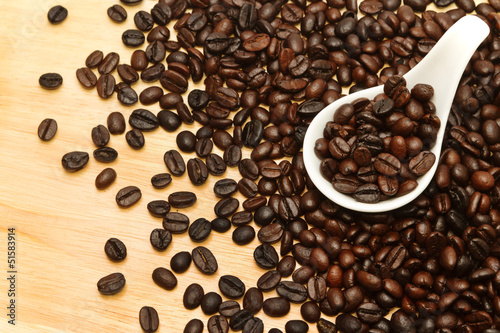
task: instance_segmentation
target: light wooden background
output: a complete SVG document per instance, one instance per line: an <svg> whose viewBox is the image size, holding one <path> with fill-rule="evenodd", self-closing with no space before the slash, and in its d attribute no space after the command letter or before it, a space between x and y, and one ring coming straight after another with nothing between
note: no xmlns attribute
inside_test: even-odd
<svg viewBox="0 0 500 333"><path fill-rule="evenodd" d="M92 158L85 169L72 175L61 168L61 157L68 151L83 150L91 153L95 148L90 138L90 129L99 124L105 124L107 115L113 111L120 111L127 117L140 104L124 108L115 98L101 100L94 90L84 90L75 78L75 69L84 66L85 57L97 48L105 53L116 51L121 55L121 63L129 63L132 50L121 43L122 31L134 27L133 14L140 9L149 10L157 1L145 0L140 6L126 7L129 16L125 23L116 24L107 17L106 9L119 1L85 0L25 0L9 1L3 0L0 9L0 256L0 332L142 332L137 318L141 307L147 305L157 309L160 319L160 332L181 332L191 318L208 319L199 308L190 312L182 307L182 294L189 283L198 282L204 286L205 291L218 291L217 283L220 275L231 274L239 276L249 289L265 271L255 265L252 254L258 240L247 246L236 246L231 239L231 231L225 234L212 233L204 245L212 249L219 263L218 274L208 277L203 275L192 265L186 273L178 274L178 286L172 291L166 291L155 285L151 278L152 271L159 266L170 268L169 259L178 251L190 251L196 246L187 235L174 235L172 243L166 252L159 253L150 246L149 237L151 230L161 226L161 219L151 217L146 208L147 202L157 199L166 199L169 193L180 190L196 191L198 202L193 208L182 210L193 220L199 217L214 218L213 207L216 201L212 188L216 178L212 177L202 187L193 187L186 175L175 179L167 189L155 190L150 183L151 175L167 171L162 157L166 150L175 148L175 134L159 129L146 135L145 149L135 151L128 147L123 136L112 136L110 145L119 151L119 158L110 165L99 163ZM16 228L17 252L16 328L7 324L6 310L7 302L6 260L7 230L10 226ZM125 289L115 296L103 296L98 293L95 282L111 272L123 272L128 280ZM143 196L139 203L128 209L119 209L114 200L117 191L126 185L135 185L141 188ZM120 238L128 247L128 257L123 263L113 263L104 255L103 246L109 237ZM48 117L56 119L60 128L52 142L43 142L35 135L40 121ZM108 165L118 172L117 181L106 191L98 191L94 186L95 176ZM54 92L41 89L38 84L39 75L47 72L59 72L64 78L63 86ZM287 320L300 318L299 306L292 304L291 312L284 319L269 318L261 312L257 315L264 320L266 332L273 327L283 329ZM52 26L46 19L47 10L58 2L69 10L68 18L60 25ZM237 169L229 169L224 176L239 178ZM139 94L146 86L142 82L133 86ZM159 105L145 107L155 113L159 111ZM274 291L265 294L265 298L276 296ZM197 125L181 127L196 131ZM315 325L310 325L310 332L317 332ZM245 149L244 153L247 157L251 151Z"/></svg>

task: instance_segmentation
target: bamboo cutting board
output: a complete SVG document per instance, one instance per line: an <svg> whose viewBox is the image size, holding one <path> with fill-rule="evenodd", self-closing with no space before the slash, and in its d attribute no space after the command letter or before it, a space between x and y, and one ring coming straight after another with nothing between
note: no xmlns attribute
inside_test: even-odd
<svg viewBox="0 0 500 333"><path fill-rule="evenodd" d="M172 245L163 253L155 251L148 242L151 229L161 227L161 219L152 217L145 208L149 201L167 198L170 193L181 190L195 191L199 199L193 208L181 210L193 220L200 217L214 219L213 207L217 200L212 191L216 178L211 176L204 186L194 187L186 176L175 179L165 190L155 190L149 181L154 174L167 171L163 161L164 151L176 148L176 133L168 133L161 129L145 134L146 146L137 152L128 146L123 135L111 137L110 145L119 151L119 158L110 165L100 163L91 158L86 168L74 174L64 172L60 159L67 151L82 150L91 153L95 148L90 138L91 129L98 124L105 124L107 115L114 111L121 111L127 117L139 105L124 107L113 97L108 100L101 100L94 90L84 90L74 77L76 69L82 67L88 54L97 49L106 53L114 51L120 54L122 63L129 63L133 50L122 45L121 35L124 30L134 28L133 14L142 9L149 11L157 1L145 0L138 6L126 7L129 19L118 25L107 18L106 9L119 1L77 0L57 1L69 10L68 18L60 25L50 25L46 18L47 12L57 2L47 0L4 1L0 9L0 214L0 268L4 274L0 281L0 332L142 332L137 317L142 306L152 306L159 312L161 332L182 332L186 323L193 318L200 318L206 324L208 317L199 309L188 311L182 305L182 296L187 286L195 281L202 284L205 291L219 291L217 284L220 275L233 274L241 278L248 288L255 286L257 280L264 272L253 261L253 250L259 244L257 239L247 246L236 246L231 239L231 230L223 235L213 232L204 245L210 248L218 259L219 269L214 276L204 276L192 265L186 273L177 274L178 286L171 292L154 285L151 276L152 271L159 266L170 268L169 259L178 251L190 251L199 244L193 243L187 235L174 235ZM113 297L98 294L96 283L100 278L114 272L122 272L128 281L124 290ZM128 185L138 186L144 193L139 203L129 209L120 209L115 202L116 191ZM103 246L109 237L120 238L127 245L128 257L122 263L113 263L105 256ZM10 286L7 262L8 228L15 228L15 298L8 296ZM301 319L298 305L292 304L290 313L284 318L269 318L261 312L257 315L265 322L265 332L274 327L283 330L287 320ZM59 130L51 142L42 142L36 135L39 123L46 117L57 119ZM117 181L108 189L99 192L94 185L95 176L109 165L118 172ZM48 72L59 72L64 78L63 86L54 91L43 90L38 84L39 75ZM7 308L11 299L15 300L15 326L8 323ZM238 170L229 168L224 177L239 179ZM138 82L133 88L139 93L148 85ZM182 126L180 130L188 129L196 131L198 125ZM157 114L159 105L145 107ZM264 294L265 298L277 296L274 291ZM310 325L310 332L317 332L315 325ZM250 151L244 148L244 155L249 157ZM195 157L194 153L184 158Z"/></svg>

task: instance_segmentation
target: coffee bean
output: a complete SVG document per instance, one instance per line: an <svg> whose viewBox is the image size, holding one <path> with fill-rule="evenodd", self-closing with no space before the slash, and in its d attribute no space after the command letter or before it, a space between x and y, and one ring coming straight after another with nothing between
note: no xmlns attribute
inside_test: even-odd
<svg viewBox="0 0 500 333"><path fill-rule="evenodd" d="M225 218L216 218L211 222L212 228L212 230L221 233L227 232L231 227L231 223L229 219Z"/></svg>
<svg viewBox="0 0 500 333"><path fill-rule="evenodd" d="M266 243L260 245L255 249L254 254L254 259L259 266L265 269L272 269L276 267L279 261L279 257L276 251L272 246Z"/></svg>
<svg viewBox="0 0 500 333"><path fill-rule="evenodd" d="M176 253L171 259L170 262L171 269L176 273L182 273L186 271L190 267L191 263L191 255L190 253L186 251Z"/></svg>
<svg viewBox="0 0 500 333"><path fill-rule="evenodd" d="M55 135L57 131L57 123L54 119L48 118L47 118L42 121L38 127L38 136L41 140L46 141L48 141L52 139Z"/></svg>
<svg viewBox="0 0 500 333"><path fill-rule="evenodd" d="M141 74L141 79L145 82L153 82L157 81L161 78L164 71L165 71L165 67L162 63L158 63L144 69ZM144 60L146 63L146 67L147 65L147 58L144 52ZM161 103L161 98L160 101Z"/></svg>
<svg viewBox="0 0 500 333"><path fill-rule="evenodd" d="M227 333L229 330L229 325L226 318L224 316L220 315L216 315L211 317L210 317L207 324L208 332L211 333Z"/></svg>
<svg viewBox="0 0 500 333"><path fill-rule="evenodd" d="M134 128L143 131L151 131L157 128L159 125L157 117L150 111L145 109L135 109L131 114L129 118L129 124Z"/></svg>
<svg viewBox="0 0 500 333"><path fill-rule="evenodd" d="M104 250L109 259L113 261L121 261L125 259L127 254L127 250L125 245L123 242L116 238L110 238L105 244Z"/></svg>
<svg viewBox="0 0 500 333"><path fill-rule="evenodd" d="M288 314L290 310L290 303L285 299L281 297L273 297L266 299L263 303L263 310L265 314L271 317L282 317Z"/></svg>
<svg viewBox="0 0 500 333"><path fill-rule="evenodd" d="M172 179L171 175L168 173L162 173L155 175L151 178L151 182L154 188L159 189L165 188L166 187L171 183Z"/></svg>
<svg viewBox="0 0 500 333"><path fill-rule="evenodd" d="M95 185L97 189L102 190L110 186L116 179L117 175L115 170L111 168L107 168L102 171L98 175L95 180Z"/></svg>
<svg viewBox="0 0 500 333"><path fill-rule="evenodd" d="M220 290L222 294L228 298L232 299L236 299L242 297L245 292L245 285L240 279L235 276L229 275L225 275L220 277L218 285Z"/></svg>
<svg viewBox="0 0 500 333"><path fill-rule="evenodd" d="M200 218L196 220L189 226L188 234L192 241L197 242L201 242L205 240L209 237L211 230L211 222L203 218Z"/></svg>
<svg viewBox="0 0 500 333"><path fill-rule="evenodd" d="M218 267L217 261L211 251L207 248L202 246L197 246L199 247L194 248L192 252L192 258L193 262L200 272L207 275L212 275L217 271Z"/></svg>
<svg viewBox="0 0 500 333"><path fill-rule="evenodd" d="M242 330L246 323L247 322L253 318L253 314L249 311L245 309L243 309L233 314L230 318L230 327L233 331L237 331Z"/></svg>
<svg viewBox="0 0 500 333"><path fill-rule="evenodd" d="M170 244L172 240L172 236L170 232L168 230L157 228L158 229L153 229L150 235L150 242L151 244L156 250L161 251L165 251L168 247Z"/></svg>
<svg viewBox="0 0 500 333"><path fill-rule="evenodd" d="M222 315L226 317L230 317L236 313L240 311L240 305L237 301L229 300L221 303L219 307L219 313Z"/></svg>
<svg viewBox="0 0 500 333"><path fill-rule="evenodd" d="M208 176L208 169L205 163L201 160L197 158L192 159L188 160L187 167L188 175L190 180L193 185L202 185L207 180Z"/></svg>
<svg viewBox="0 0 500 333"><path fill-rule="evenodd" d="M189 218L184 214L177 212L170 212L165 215L163 221L163 225L164 229L174 234L178 234L186 232L188 230L190 222Z"/></svg>
<svg viewBox="0 0 500 333"><path fill-rule="evenodd" d="M89 157L88 153L84 152L74 151L75 152L70 152L65 154L62 158L62 165L65 170L69 172L75 172L80 170L84 168L88 162L89 158Z"/></svg>
<svg viewBox="0 0 500 333"><path fill-rule="evenodd" d="M173 70L167 69L169 70L164 71L160 78L160 82L163 87L167 90L172 92L181 94L187 91L188 83L187 79L177 72Z"/></svg>
<svg viewBox="0 0 500 333"><path fill-rule="evenodd" d="M219 200L217 204L215 205L214 210L215 214L219 217L228 217L234 214L237 210L239 206L239 202L237 199L233 198L224 198L220 200Z"/></svg>
<svg viewBox="0 0 500 333"><path fill-rule="evenodd" d="M248 225L238 226L233 232L232 237L233 242L238 245L245 245L250 243L255 237L255 231L253 227Z"/></svg>
<svg viewBox="0 0 500 333"><path fill-rule="evenodd" d="M186 325L184 329L183 333L202 333L203 331L204 326L203 322L199 319L194 318L196 319L191 319Z"/></svg>
<svg viewBox="0 0 500 333"><path fill-rule="evenodd" d="M176 141L177 145L181 151L186 152L194 152L197 140L196 136L192 133L192 132L185 130L186 131L181 131L177 136Z"/></svg>
<svg viewBox="0 0 500 333"><path fill-rule="evenodd" d="M171 174L175 176L179 176L183 175L186 169L186 167L183 159L179 152L175 150L170 150L165 153L164 157L164 161Z"/></svg>
<svg viewBox="0 0 500 333"><path fill-rule="evenodd" d="M158 330L159 326L159 319L157 311L152 307L147 306L143 306L145 307L142 307L139 313L139 321L142 329L146 332L155 332Z"/></svg>
<svg viewBox="0 0 500 333"><path fill-rule="evenodd" d="M196 308L200 305L202 297L203 297L204 293L203 287L200 285L196 283L191 283L186 289L183 296L183 304L186 309L191 310Z"/></svg>
<svg viewBox="0 0 500 333"><path fill-rule="evenodd" d="M276 290L279 296L283 297L290 302L296 303L300 303L304 302L307 298L308 294L306 288L302 285L298 283L290 281L282 281L277 285Z"/></svg>
<svg viewBox="0 0 500 333"><path fill-rule="evenodd" d="M147 206L148 211L154 216L163 217L170 211L170 205L167 201L163 200L155 200L148 203Z"/></svg>
<svg viewBox="0 0 500 333"><path fill-rule="evenodd" d="M127 17L127 13L125 9L120 5L116 4L110 7L109 7L107 11L107 15L115 22L120 23L125 21Z"/></svg>
<svg viewBox="0 0 500 333"><path fill-rule="evenodd" d="M220 198L227 197L228 197L235 193L238 189L238 184L235 180L227 178L226 179L222 179L217 181L214 185L213 190L215 195Z"/></svg>
<svg viewBox="0 0 500 333"><path fill-rule="evenodd" d="M51 24L58 24L65 20L68 14L68 10L64 7L59 5L53 7L49 10L47 15L48 19Z"/></svg>
<svg viewBox="0 0 500 333"><path fill-rule="evenodd" d="M212 315L218 312L219 307L222 302L222 298L218 293L214 292L210 292L205 294L201 300L201 308L204 314L208 315Z"/></svg>
<svg viewBox="0 0 500 333"><path fill-rule="evenodd" d="M160 126L168 132L173 132L177 130L181 125L182 122L180 117L175 113L171 111L167 110L161 110L158 114L157 116L158 120Z"/></svg>
<svg viewBox="0 0 500 333"><path fill-rule="evenodd" d="M91 69L85 67L78 69L76 72L76 76L81 85L86 88L92 88L96 86L98 80L96 76Z"/></svg>
<svg viewBox="0 0 500 333"><path fill-rule="evenodd" d="M122 34L122 42L127 46L132 47L136 47L140 46L145 43L145 38L144 33L138 30L134 29L127 29L129 30L125 30Z"/></svg>
<svg viewBox="0 0 500 333"><path fill-rule="evenodd" d="M168 198L168 200L171 206L177 208L185 208L190 207L196 203L197 199L196 194L192 192L184 191L178 191L180 192L175 192L170 194Z"/></svg>
<svg viewBox="0 0 500 333"><path fill-rule="evenodd" d="M125 120L124 116L119 112L114 112L110 113L107 119L107 125L108 129L111 134L122 134L125 130L126 127Z"/></svg>
<svg viewBox="0 0 500 333"><path fill-rule="evenodd" d="M152 29L154 22L153 18L151 14L145 11L142 10L137 12L134 16L134 22L137 28L142 31L146 32Z"/></svg>
<svg viewBox="0 0 500 333"><path fill-rule="evenodd" d="M114 149L110 147L102 147L95 150L94 149L93 155L96 160L100 162L107 163L113 162L118 156L118 152Z"/></svg>
<svg viewBox="0 0 500 333"><path fill-rule="evenodd" d="M128 186L123 188L119 191L118 192L116 196L116 200L117 204L121 207L129 207L138 202L142 196L141 192L139 188L135 186Z"/></svg>
<svg viewBox="0 0 500 333"><path fill-rule="evenodd" d="M110 74L102 74L97 81L96 88L98 94L100 98L106 99L110 98L113 94L115 90L116 82L114 77Z"/></svg>
<svg viewBox="0 0 500 333"><path fill-rule="evenodd" d="M225 173L227 167L223 159L218 155L214 153L210 153L206 158L206 165L210 174L214 175L215 176L220 176Z"/></svg>
<svg viewBox="0 0 500 333"><path fill-rule="evenodd" d="M52 90L57 88L61 86L63 82L63 79L61 75L57 73L47 73L40 76L39 81L40 86L46 89Z"/></svg>
<svg viewBox="0 0 500 333"><path fill-rule="evenodd" d="M169 270L166 268L162 267L158 267L153 271L152 276L153 281L159 286L167 290L173 290L177 285L177 279L173 273Z"/></svg>
<svg viewBox="0 0 500 333"><path fill-rule="evenodd" d="M122 290L125 285L126 281L124 275L121 273L112 273L100 279L97 283L97 287L99 292L104 295L112 295L116 294Z"/></svg>

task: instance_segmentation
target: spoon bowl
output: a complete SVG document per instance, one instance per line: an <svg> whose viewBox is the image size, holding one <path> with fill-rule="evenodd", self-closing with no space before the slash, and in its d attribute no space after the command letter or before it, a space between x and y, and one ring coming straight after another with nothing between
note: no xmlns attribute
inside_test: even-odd
<svg viewBox="0 0 500 333"><path fill-rule="evenodd" d="M395 197L375 203L364 203L357 201L352 197L336 191L330 182L323 177L320 172L321 159L316 156L314 149L316 140L323 137L323 131L327 122L332 121L335 111L342 105L363 97L373 100L375 96L383 92L383 85L367 89L345 96L330 104L317 114L309 126L305 136L303 150L305 167L311 179L318 189L328 198L339 205L352 210L373 213L394 210L410 202L422 193L431 181L437 168L448 117L453 99L462 74L475 50L488 35L490 31L489 26L479 17L470 15L462 18L449 28L432 49L416 66L403 76L406 80L408 89L419 83L430 84L434 89L434 96L431 100L436 106L436 114L441 121L441 126L438 131L435 144L430 150L436 157L436 161L429 171L417 179L419 185L410 193L399 197Z"/></svg>

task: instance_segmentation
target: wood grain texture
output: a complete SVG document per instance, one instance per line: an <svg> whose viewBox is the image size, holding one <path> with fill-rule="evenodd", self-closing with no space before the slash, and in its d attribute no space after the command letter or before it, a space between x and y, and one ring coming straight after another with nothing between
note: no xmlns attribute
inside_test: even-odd
<svg viewBox="0 0 500 333"><path fill-rule="evenodd" d="M187 235L175 235L168 250L159 254L148 242L151 229L161 227L161 220L147 213L146 204L154 199L166 199L169 193L181 190L195 191L199 200L193 208L181 210L193 220L200 217L214 219L213 207L217 199L211 190L217 178L212 176L203 186L193 187L186 175L175 179L165 190L155 190L149 181L154 174L167 171L163 161L164 152L175 147L176 133L168 133L160 129L146 134L145 148L136 152L127 145L123 135L111 137L110 145L119 151L119 159L108 166L92 159L85 169L73 174L65 172L61 166L61 157L68 151L83 150L91 153L95 148L90 138L90 129L99 124L105 124L107 115L113 111L120 111L127 117L138 105L124 108L115 98L101 100L94 90L84 90L74 77L76 69L82 67L88 54L97 49L107 53L113 51L120 53L122 63L129 63L133 50L122 45L121 35L124 30L134 28L133 16L139 9L149 10L157 1L145 0L138 6L126 7L129 19L118 25L107 18L106 9L119 1L63 0L58 2L69 10L68 18L61 24L53 26L46 19L47 10L57 2L50 0L2 1L0 8L0 149L0 268L6 272L7 227L16 227L17 247L17 319L15 328L8 324L5 314L8 285L5 278L0 279L1 332L142 332L137 318L141 307L147 305L156 308L160 317L160 332L182 332L185 325L192 318L208 319L200 309L189 311L182 307L182 294L191 282L201 283L206 291L218 291L218 277L229 273L239 276L249 289L264 272L253 261L253 250L258 244L257 240L246 246L236 246L231 239L231 231L225 234L213 233L204 244L213 251L219 263L219 270L214 276L204 276L192 265L186 273L177 274L179 285L172 291L164 290L154 284L150 275L157 266L170 267L169 259L178 251L190 251L197 246ZM122 272L128 280L125 289L115 296L103 296L98 293L95 283L102 277L113 272ZM120 209L114 201L117 190L129 185L141 187L143 196L139 203L129 209ZM120 238L128 247L128 257L124 262L114 263L107 259L102 248L110 236ZM51 142L42 142L36 135L38 124L46 117L57 119L59 130ZM117 181L108 189L99 192L94 185L95 176L107 166L114 167L118 174ZM265 322L265 332L274 327L282 329L288 320L301 318L298 305L293 304L290 313L284 318L269 318L261 312L257 315ZM64 78L63 87L54 91L43 90L38 84L39 75L47 72L59 72ZM237 170L230 168L223 177L240 179ZM149 85L139 83L133 86L138 93ZM178 131L187 129L195 131L198 126L184 126ZM160 106L145 107L156 114ZM274 291L265 294L265 298L277 296ZM315 325L310 325L310 332L317 332ZM249 156L250 150L244 148L244 155Z"/></svg>

